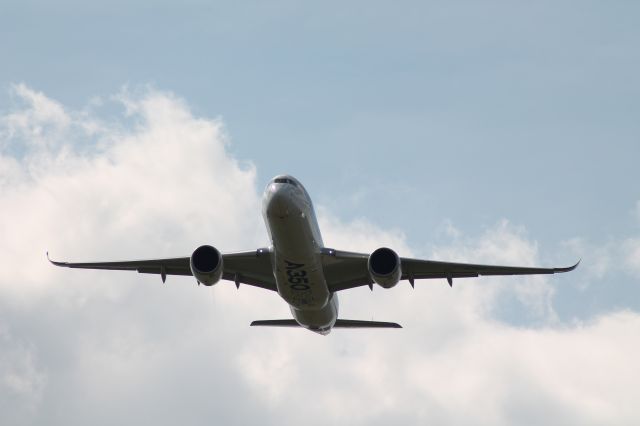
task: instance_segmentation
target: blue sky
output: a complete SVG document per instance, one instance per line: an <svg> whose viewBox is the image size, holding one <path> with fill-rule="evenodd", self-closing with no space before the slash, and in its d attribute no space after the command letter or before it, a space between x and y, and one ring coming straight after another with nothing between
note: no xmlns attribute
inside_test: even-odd
<svg viewBox="0 0 640 426"><path fill-rule="evenodd" d="M639 6L632 2L620 2L614 7L596 2L509 3L503 2L405 3L402 8L395 5L329 4L309 9L294 2L252 3L234 6L195 2L176 4L142 3L100 6L76 2L49 4L23 2L5 6L2 20L5 61L0 78L6 90L11 83L24 82L68 106L83 107L94 96L108 96L127 84L135 88L147 84L182 95L198 115L223 118L233 143L232 153L257 163L262 182L285 169L301 177L317 196L338 200L334 188L348 182L357 189L394 180L385 195L392 198L398 187L414 188L429 195L406 209L401 221L426 228L416 241L428 240L430 229L444 216L460 225L474 230L501 215L525 224L543 238L550 234L563 238L600 231L616 236L623 235L633 223L630 214L639 195L620 183L633 180L638 129L638 35L635 26ZM319 163L314 168L291 159L305 154ZM377 213L386 226L393 223L399 212ZM361 215L363 205L344 214ZM10 99L5 95L1 104L6 108ZM467 215L470 205L478 212Z"/></svg>
<svg viewBox="0 0 640 426"><path fill-rule="evenodd" d="M162 350L181 342L179 329L148 337L158 309L141 315L134 309L148 297L167 308L155 285L135 290L109 290L109 275L92 275L98 289L84 296L87 285L60 290L59 281L84 279L51 271L31 254L53 249L63 257L186 255L200 242L212 242L222 250L252 248L266 239L257 207L263 186L274 174L292 173L305 184L321 213L326 244L367 250L387 243L414 256L493 263L531 263L560 266L584 259L576 273L543 280L460 281L461 293L443 293L429 282L412 294L402 288L343 296L343 309L378 318L407 314L402 323L424 338L412 355L425 354L441 339L436 322L423 329L421 311L445 309L444 319L471 312L486 329L463 321L449 331L473 338L526 339L528 331L547 344L555 333L567 332L567 343L580 338L580 324L586 324L585 351L602 344L600 331L613 326L637 354L637 318L640 307L640 173L637 166L640 150L640 5L636 2L406 2L395 4L365 2L309 4L294 2L123 2L100 5L69 1L51 3L27 1L4 4L0 16L0 83L2 208L9 237L3 244L15 267L1 277L0 336L12 354L0 359L4 377L24 377L35 397L7 378L2 395L24 402L30 423L39 423L66 400L51 395L72 367L50 362L44 354L51 350L83 357L77 341L65 340L57 346L42 336L61 332L32 318L34 312L46 310L45 318L60 318L69 330L88 305L106 317L122 314L140 329L136 339ZM282 395L259 371L282 372L273 365L299 347L286 342L291 333L247 334L246 321L287 314L283 303L263 304L260 293L228 293L224 334L214 343L215 324L206 323L201 350L206 354L220 342L240 350L241 366L231 363L232 354L218 355L220 366L234 365L245 373L227 373L237 395L254 400L253 415L267 410L273 423L287 410ZM453 408L425 393L417 405L392 403L380 416L408 423L423 420L457 421ZM344 334L331 340L303 341L321 353L313 361L338 363L353 347ZM566 412L579 406L541 391L541 406L558 408L558 418L580 425L585 421ZM514 422L529 409L518 405L486 414L493 424ZM611 411L630 415L591 418L631 425L640 415L621 401ZM346 374L343 390L375 384L388 376ZM358 354L384 364L385 355L376 356L375 333L355 338L368 349ZM267 367L251 357L249 349L261 352L275 338L273 361ZM75 331L79 335L101 332L119 342L116 328L92 329L85 325ZM101 386L98 378L68 391L70 397ZM125 364L131 352L95 346ZM154 365L176 371L186 353ZM346 422L350 413L335 407L326 420ZM389 385L398 392L417 390L404 380ZM402 417L427 400L433 410ZM172 289L183 310L194 301ZM71 220L63 238L51 228ZM292 373L284 382L299 386L304 377ZM533 369L520 352L515 354L519 367ZM125 280L133 287L147 279L132 275ZM479 382L499 389L508 379ZM214 197L202 200L193 181ZM533 394L530 386L513 386L525 396ZM23 290L15 290L14 275L24 280ZM68 192L56 192L60 182L73 186ZM272 396L265 402L254 396L263 392ZM198 122L213 130L201 135ZM199 314L217 321L219 313ZM138 161L121 156L128 149ZM141 390L149 384L136 375ZM106 395L102 404L118 404ZM614 351L604 362L622 356ZM469 399L479 396L467 388Z"/></svg>

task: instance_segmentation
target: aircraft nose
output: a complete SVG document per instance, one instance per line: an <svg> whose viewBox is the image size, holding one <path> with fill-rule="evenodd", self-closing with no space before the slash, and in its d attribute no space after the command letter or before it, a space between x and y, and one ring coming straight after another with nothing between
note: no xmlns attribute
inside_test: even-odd
<svg viewBox="0 0 640 426"><path fill-rule="evenodd" d="M290 212L290 205L285 189L278 184L273 184L270 189L266 207L266 211L268 216L282 218L289 216Z"/></svg>

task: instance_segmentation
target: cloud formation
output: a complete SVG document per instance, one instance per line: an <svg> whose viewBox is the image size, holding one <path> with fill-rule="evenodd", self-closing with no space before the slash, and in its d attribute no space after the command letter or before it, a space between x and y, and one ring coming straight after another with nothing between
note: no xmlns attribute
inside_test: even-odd
<svg viewBox="0 0 640 426"><path fill-rule="evenodd" d="M99 105L75 112L23 84L14 87L15 107L0 119L0 231L4 266L0 270L0 424L134 423L244 424L343 423L351 424L426 423L480 424L636 424L640 416L637 391L640 324L638 312L622 310L579 323L564 324L553 313L554 282L564 277L458 280L451 290L443 281L420 282L413 291L405 282L391 291L360 289L341 293L341 315L348 318L397 320L407 327L403 330L347 332L339 329L326 338L301 330L249 329L249 320L289 317L287 306L274 293L223 283L210 289L196 286L194 279L171 277L163 287L158 277L117 272L81 271L52 268L43 257L47 248L57 257L84 260L188 255L199 243L212 243L224 251L253 248L267 243L259 212L261 183L257 182L254 165L231 157L222 121L194 116L184 101L169 93L149 90L137 95L124 92L105 103L119 105L123 112L114 119L106 119ZM450 247L436 247L432 255L441 259L527 264L538 263L538 249L523 230L501 221L492 229L476 237L457 236ZM387 244L406 256L414 252L400 231L384 231L364 219L346 222L319 205L321 226L326 244L340 248L366 251ZM495 311L512 295L523 317L538 319L518 327L501 321Z"/></svg>

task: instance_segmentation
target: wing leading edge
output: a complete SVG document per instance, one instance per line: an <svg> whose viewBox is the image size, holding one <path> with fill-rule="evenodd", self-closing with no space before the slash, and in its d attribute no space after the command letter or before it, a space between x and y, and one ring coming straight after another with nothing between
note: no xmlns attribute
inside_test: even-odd
<svg viewBox="0 0 640 426"><path fill-rule="evenodd" d="M474 264L435 261L406 258L400 258L402 274L401 280L408 280L413 287L414 280L423 279L446 279L451 286L454 279L483 276L551 274L568 272L573 270L579 265L580 261L569 267L553 268L523 267ZM329 249L322 254L325 267L325 273L330 291L334 292L366 285L371 287L373 283L368 271L367 264L369 254L346 252Z"/></svg>
<svg viewBox="0 0 640 426"><path fill-rule="evenodd" d="M223 254L223 272L222 279L235 282L237 286L245 284L270 290L277 291L275 280L271 267L271 252L267 249L259 249L254 251ZM73 268L111 270L136 271L140 273L156 274L161 275L162 281L166 280L166 275L173 275L192 276L190 265L190 257L185 257L141 260L102 262L63 262L51 260L47 252L47 259L55 266Z"/></svg>

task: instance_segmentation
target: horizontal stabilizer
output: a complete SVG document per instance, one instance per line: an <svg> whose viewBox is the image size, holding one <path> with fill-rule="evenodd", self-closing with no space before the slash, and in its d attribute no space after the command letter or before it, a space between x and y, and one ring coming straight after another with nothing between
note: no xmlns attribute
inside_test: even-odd
<svg viewBox="0 0 640 426"><path fill-rule="evenodd" d="M335 324L333 328L403 328L399 324L391 322L372 321L354 320L342 319L338 319Z"/></svg>
<svg viewBox="0 0 640 426"><path fill-rule="evenodd" d="M284 327L301 327L294 319L280 319L278 320L261 320L253 321L249 326L263 326Z"/></svg>
<svg viewBox="0 0 640 426"><path fill-rule="evenodd" d="M391 322L371 321L341 319L337 319L333 328L402 328L399 324ZM277 320L260 320L254 321L249 325L254 326L290 327L301 327L294 319L279 319Z"/></svg>

